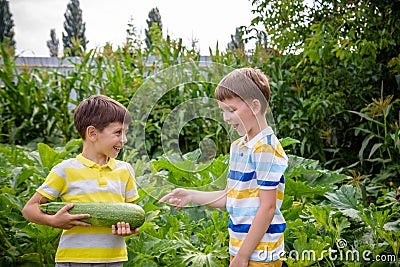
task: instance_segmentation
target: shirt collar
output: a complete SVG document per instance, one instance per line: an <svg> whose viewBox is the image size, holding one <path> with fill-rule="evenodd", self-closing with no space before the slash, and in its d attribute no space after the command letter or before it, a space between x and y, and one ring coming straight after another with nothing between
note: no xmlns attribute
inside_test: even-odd
<svg viewBox="0 0 400 267"><path fill-rule="evenodd" d="M75 158L79 161L86 166L90 168L95 167L96 165L100 168L105 168L107 167L111 169L112 171L116 166L116 160L113 158L109 158L108 163L102 166L100 166L97 163L86 158L81 154L80 154Z"/></svg>
<svg viewBox="0 0 400 267"><path fill-rule="evenodd" d="M269 125L268 127L264 129L260 132L253 138L249 141L246 141L247 137L247 134L239 139L240 140L239 143L240 146L245 146L249 148L253 147L256 143L265 137L274 133L271 127Z"/></svg>

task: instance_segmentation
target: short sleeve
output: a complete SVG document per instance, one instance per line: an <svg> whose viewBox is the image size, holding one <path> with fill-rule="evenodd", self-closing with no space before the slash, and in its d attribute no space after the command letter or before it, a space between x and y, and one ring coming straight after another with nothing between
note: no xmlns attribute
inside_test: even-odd
<svg viewBox="0 0 400 267"><path fill-rule="evenodd" d="M126 197L125 195L126 202L132 202L139 198L138 192L137 190L137 186L135 178L135 173L132 167L129 163L126 163L127 167L129 171L129 177L126 186Z"/></svg>
<svg viewBox="0 0 400 267"><path fill-rule="evenodd" d="M65 191L66 185L65 171L62 163L60 163L52 168L52 169L46 178L46 179L42 185L36 190L37 192L50 200L53 200L62 195L63 192Z"/></svg>
<svg viewBox="0 0 400 267"><path fill-rule="evenodd" d="M264 143L260 142L254 147L253 156L253 160L256 176L257 183L260 189L268 190L272 190L277 188L283 176L288 164L288 159L280 143L276 138L271 138L269 143Z"/></svg>

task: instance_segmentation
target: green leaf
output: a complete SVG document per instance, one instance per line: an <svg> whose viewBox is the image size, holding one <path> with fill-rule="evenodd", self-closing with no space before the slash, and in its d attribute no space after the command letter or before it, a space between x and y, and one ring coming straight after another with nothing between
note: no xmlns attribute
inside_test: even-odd
<svg viewBox="0 0 400 267"><path fill-rule="evenodd" d="M76 149L76 148L81 146L82 144L82 139L72 139L66 143L65 148L68 151Z"/></svg>
<svg viewBox="0 0 400 267"><path fill-rule="evenodd" d="M399 259L400 241L400 232L391 230L390 231L378 229L378 233L391 247L396 257L396 261L397 263Z"/></svg>
<svg viewBox="0 0 400 267"><path fill-rule="evenodd" d="M332 187L332 185L339 183L345 180L350 178L349 176L344 174L340 174L339 171L320 170L317 172L321 175L318 178L312 181L310 181L310 185L314 185L318 184L322 186L328 186Z"/></svg>
<svg viewBox="0 0 400 267"><path fill-rule="evenodd" d="M374 136L372 133L371 135L369 135L363 140L361 148L359 151L358 156L360 159L361 161L363 158L363 154L365 149L368 145L370 140L375 137Z"/></svg>
<svg viewBox="0 0 400 267"><path fill-rule="evenodd" d="M333 185L349 178L349 175L339 174L340 170L332 171L324 169L319 165L318 161L292 155L289 155L289 162L288 167L285 173L285 178L289 179L295 177L299 180L303 181L309 186L314 187L319 186L332 188L332 184Z"/></svg>
<svg viewBox="0 0 400 267"><path fill-rule="evenodd" d="M368 120L369 121L373 122L379 125L380 126L384 127L386 126L382 123L373 119L366 114L360 112L354 111L350 111L350 112L358 115L363 118Z"/></svg>
<svg viewBox="0 0 400 267"><path fill-rule="evenodd" d="M382 143L376 143L376 145L375 143L371 149L370 154L369 153L368 159L372 158L371 157L376 151L378 149L384 144Z"/></svg>
<svg viewBox="0 0 400 267"><path fill-rule="evenodd" d="M355 199L356 192L354 187L349 185L343 185L340 189L335 191L334 193L328 192L324 196L329 199L331 202L333 207L337 208L345 214L351 217L355 216L357 213L357 211L361 210L361 206L358 202L356 198Z"/></svg>
<svg viewBox="0 0 400 267"><path fill-rule="evenodd" d="M55 160L58 158L58 153L52 148L46 144L42 143L39 143L38 145L38 149L42 166L46 168L51 169L54 165Z"/></svg>
<svg viewBox="0 0 400 267"><path fill-rule="evenodd" d="M300 199L305 196L308 197L322 196L330 189L328 188L323 188L320 186L313 188L307 185L303 182L297 181L295 181L291 179L286 179L285 192L286 195L292 196L296 199Z"/></svg>
<svg viewBox="0 0 400 267"><path fill-rule="evenodd" d="M293 250L287 255L287 259L286 263L290 266L308 266L312 265L319 260L323 256L323 252L329 245L327 242L323 241L322 237L318 236L314 238L309 237L306 232L302 231L296 231L296 235L297 239L293 243L294 250Z"/></svg>
<svg viewBox="0 0 400 267"><path fill-rule="evenodd" d="M293 144L297 144L301 142L300 141L296 139L294 139L290 137L286 137L282 139L280 139L280 144L281 142L282 147L286 147Z"/></svg>
<svg viewBox="0 0 400 267"><path fill-rule="evenodd" d="M331 207L329 206L311 206L309 209L316 221L326 229L328 231L333 229L331 229L330 221L330 217Z"/></svg>
<svg viewBox="0 0 400 267"><path fill-rule="evenodd" d="M375 231L379 229L383 231L389 230L385 228L385 227L391 219L392 218L397 215L400 210L400 207L393 208L393 210L388 209L381 211L373 204L369 204L371 205L366 209L363 209L363 210L359 212L359 215L363 221Z"/></svg>

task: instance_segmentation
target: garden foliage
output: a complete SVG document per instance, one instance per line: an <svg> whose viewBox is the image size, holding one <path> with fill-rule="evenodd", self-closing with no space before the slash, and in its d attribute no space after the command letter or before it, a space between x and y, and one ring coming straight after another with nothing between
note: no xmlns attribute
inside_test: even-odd
<svg viewBox="0 0 400 267"><path fill-rule="evenodd" d="M400 122L400 62L399 5L394 1L314 1L314 9L310 9L301 1L263 1L253 0L255 18L251 26L241 29L251 38L260 38L258 24L264 26L268 42L258 41L253 51L248 52L241 49L223 51L217 46L209 49L213 63L235 68L249 66L260 68L269 77L272 91L271 106L275 120L275 128L289 156L289 166L286 172L286 188L282 211L287 222L285 234L285 266L399 266L400 232L399 200L400 154L399 128ZM127 106L150 76L179 64L190 63L195 67L199 65L200 56L196 50L186 48L179 39L163 38L155 31L157 42L145 50L134 38L115 51L109 48L88 51L77 61L71 61L75 68L66 74L57 70L16 65L14 58L1 45L0 94L0 144L0 266L52 266L60 230L29 223L21 216L21 209L55 164L78 153L81 143L73 127L73 108L83 99L94 93L106 94ZM209 190L224 188L225 183L230 133L217 121L199 118L187 122L180 131L177 139L182 155L170 154L163 150L162 141L163 124L176 107L193 98L213 98L214 85L197 81L170 88L153 106L144 126L146 137L143 143L126 147L120 157L132 163L138 180L140 198L137 203L146 210L146 221L139 234L126 238L130 260L125 266L228 266L227 212L219 210L192 206L178 212L165 205L158 204L157 200L175 186L194 187ZM217 154L212 158L202 158L201 142L206 138L214 142ZM139 157L138 151L144 148L150 158ZM160 182L170 185L161 187Z"/></svg>

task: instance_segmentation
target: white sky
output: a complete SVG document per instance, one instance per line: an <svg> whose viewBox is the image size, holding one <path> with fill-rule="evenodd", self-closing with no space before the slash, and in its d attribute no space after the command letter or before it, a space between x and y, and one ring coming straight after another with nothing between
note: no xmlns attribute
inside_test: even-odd
<svg viewBox="0 0 400 267"><path fill-rule="evenodd" d="M168 34L175 39L182 38L184 46L190 47L191 39L196 39L202 55L209 55L209 46L214 52L218 40L219 50L224 50L238 26L249 26L254 16L251 12L252 8L250 0L112 0L80 0L80 6L82 10L83 20L86 24L86 30L85 34L88 41L87 48L103 47L107 41L116 46L121 45L126 41L128 23L131 17L142 40L145 36L144 31L147 27L146 19L150 10L155 7L159 9L163 26L164 35ZM62 49L62 36L65 11L70 0L9 0L10 8L14 20L15 28L16 54L22 56L50 56L46 43L50 38L50 29L55 28L57 37L60 41L60 53Z"/></svg>

